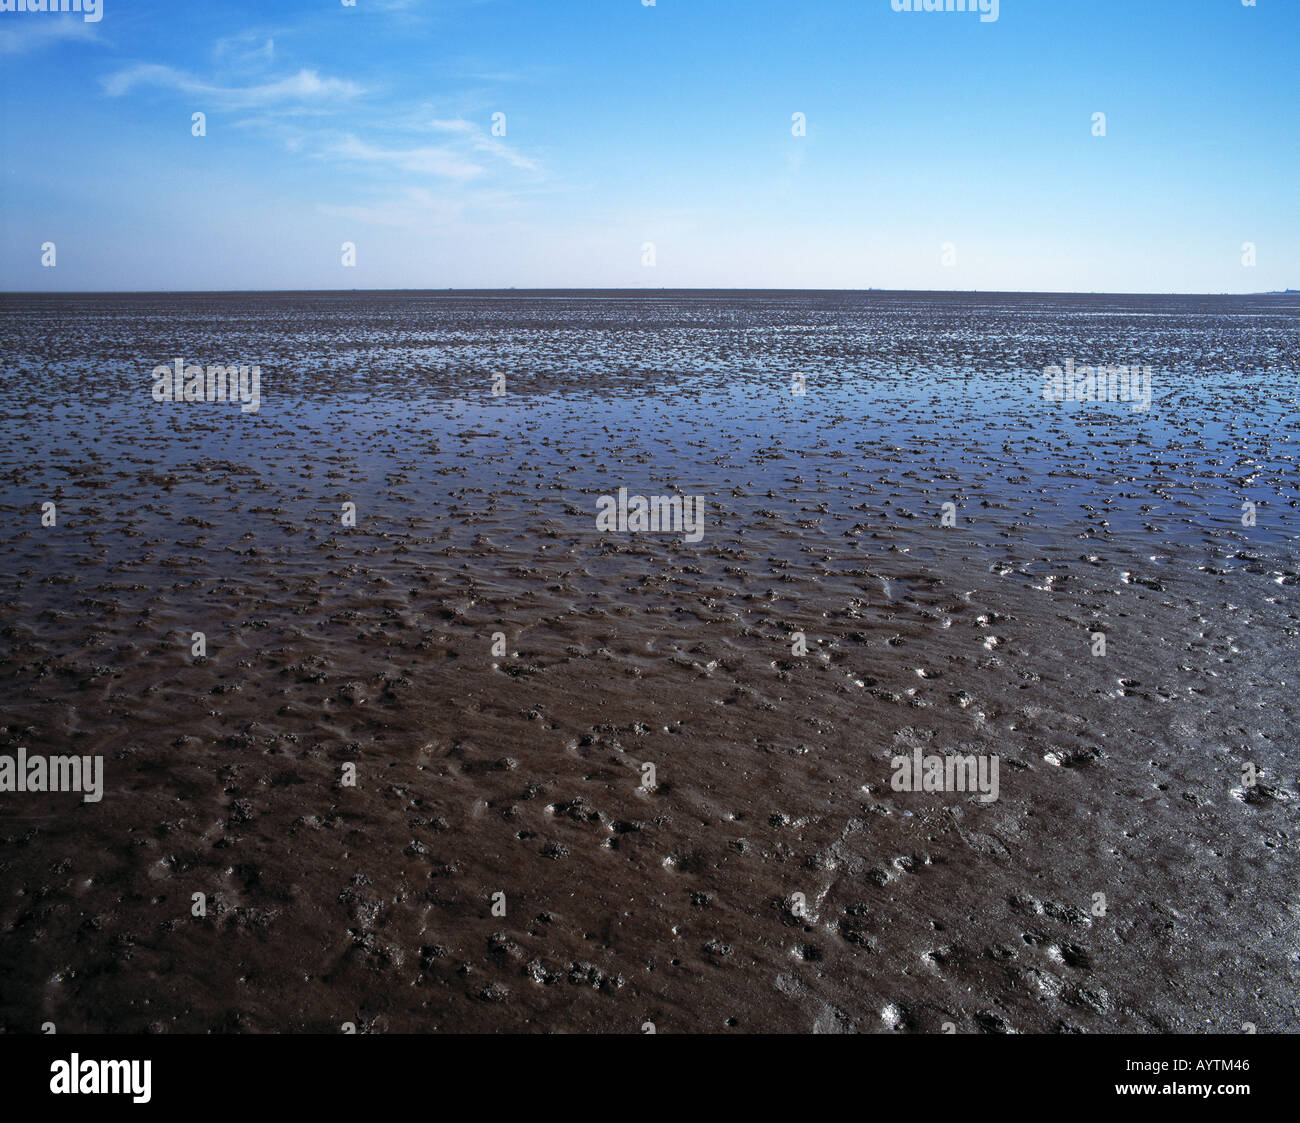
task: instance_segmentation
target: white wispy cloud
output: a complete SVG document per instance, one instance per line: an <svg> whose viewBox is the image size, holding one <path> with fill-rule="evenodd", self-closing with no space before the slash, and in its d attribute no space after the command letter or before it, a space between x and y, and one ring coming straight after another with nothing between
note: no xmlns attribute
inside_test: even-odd
<svg viewBox="0 0 1300 1123"><path fill-rule="evenodd" d="M113 97L121 96L140 86L150 85L170 89L193 96L208 98L223 105L235 107L261 107L289 101L349 100L365 92L361 86L348 80L322 77L315 70L303 69L294 74L275 81L242 87L222 86L209 83L168 66L157 64L142 64L117 72L103 80L104 92Z"/></svg>
<svg viewBox="0 0 1300 1123"><path fill-rule="evenodd" d="M535 161L523 155L496 137L491 135L478 124L461 118L452 119L435 119L428 122L429 127L438 131L451 133L465 137L469 142L474 150L492 155L524 170L539 171L539 167Z"/></svg>
<svg viewBox="0 0 1300 1123"><path fill-rule="evenodd" d="M467 120L456 118L458 119L436 119L429 122L429 127L439 131L467 134L477 131L478 127L474 123Z"/></svg>
<svg viewBox="0 0 1300 1123"><path fill-rule="evenodd" d="M440 146L427 146L411 148L383 148L367 143L351 134L329 151L331 155L358 162L393 167L404 171L463 181L483 174L484 168L451 148Z"/></svg>
<svg viewBox="0 0 1300 1123"><path fill-rule="evenodd" d="M273 37L256 31L247 31L238 34L218 39L213 48L214 58L227 65L233 63L243 66L268 66L274 62L275 54L275 43Z"/></svg>
<svg viewBox="0 0 1300 1123"><path fill-rule="evenodd" d="M87 23L80 15L67 18L47 18L20 20L8 19L0 30L0 54L16 54L40 49L58 42L79 41L99 41L98 23Z"/></svg>

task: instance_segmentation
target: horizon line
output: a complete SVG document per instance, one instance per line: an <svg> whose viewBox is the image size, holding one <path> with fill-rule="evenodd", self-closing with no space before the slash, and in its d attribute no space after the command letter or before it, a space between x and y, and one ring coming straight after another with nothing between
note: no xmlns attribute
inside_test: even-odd
<svg viewBox="0 0 1300 1123"><path fill-rule="evenodd" d="M343 294L350 293L558 293L609 293L632 294L677 293L810 293L1019 296L1112 296L1229 297L1300 296L1300 289L1207 292L1147 290L1121 291L1098 290L924 289L858 288L783 288L726 286L640 287L601 286L597 287L459 287L340 288L194 289L20 290L0 289L0 296L225 295L234 294L265 295L295 293Z"/></svg>

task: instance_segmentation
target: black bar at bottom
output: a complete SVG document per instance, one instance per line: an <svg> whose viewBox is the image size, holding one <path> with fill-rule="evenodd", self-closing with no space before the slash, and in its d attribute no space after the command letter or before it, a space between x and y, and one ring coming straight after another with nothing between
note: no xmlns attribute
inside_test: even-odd
<svg viewBox="0 0 1300 1123"><path fill-rule="evenodd" d="M296 1111L363 1109L372 1112L394 1096L434 1094L431 1111L448 1107L439 1094L455 1090L497 1108L515 1098L534 1107L540 1099L562 1104L566 1093L579 1092L589 1108L645 1103L657 1094L694 1099L681 1083L688 1075L704 1094L756 1088L807 1109L839 1085L852 1095L920 1094L926 1110L983 1103L1061 1103L1064 1096L1083 1107L1119 1101L1203 1101L1223 1109L1228 1101L1281 1095L1295 1057L1295 1040L1287 1035L1125 1036L873 1036L833 1039L773 1037L754 1048L755 1039L646 1035L640 1040L535 1036L340 1036L0 1036L0 1085L7 1118L22 1118L21 1108L137 1106L191 1109L217 1097L228 1108L289 1101Z"/></svg>

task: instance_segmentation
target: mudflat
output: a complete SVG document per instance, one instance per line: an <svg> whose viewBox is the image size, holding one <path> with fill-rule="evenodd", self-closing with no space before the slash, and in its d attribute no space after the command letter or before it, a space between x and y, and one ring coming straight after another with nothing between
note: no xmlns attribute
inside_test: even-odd
<svg viewBox="0 0 1300 1123"><path fill-rule="evenodd" d="M654 291L617 293L311 293L0 297L3 535L0 541L0 756L102 758L102 799L67 791L0 791L0 1027L10 1032L339 1032L765 1032L1178 1032L1300 1029L1297 1001L1297 411L1300 298ZM152 371L177 362L260 367L260 403L154 400ZM1149 367L1150 402L1045 397L1048 368ZM920 782L928 759L996 762L997 793ZM628 496L698 515L701 533L627 518ZM623 521L597 521L622 496Z"/></svg>

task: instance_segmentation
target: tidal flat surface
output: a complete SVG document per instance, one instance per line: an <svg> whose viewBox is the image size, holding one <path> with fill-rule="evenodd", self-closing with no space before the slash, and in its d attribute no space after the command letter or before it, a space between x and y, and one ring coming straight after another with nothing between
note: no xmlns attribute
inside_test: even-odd
<svg viewBox="0 0 1300 1123"><path fill-rule="evenodd" d="M1300 298L649 291L617 293L312 293L1 297L0 754L102 754L105 795L0 793L0 1029L15 1032L333 1032L643 1032L972 1032L1295 1031L1300 1028L1296 703L1300 552L1297 476ZM260 365L260 405L154 402L151 370L174 362ZM704 537L598 530L596 500L619 491L703 498ZM1151 405L1043 400L1043 369L1064 362L1150 366ZM891 760L918 750L999 758L997 801L966 792L893 790Z"/></svg>

